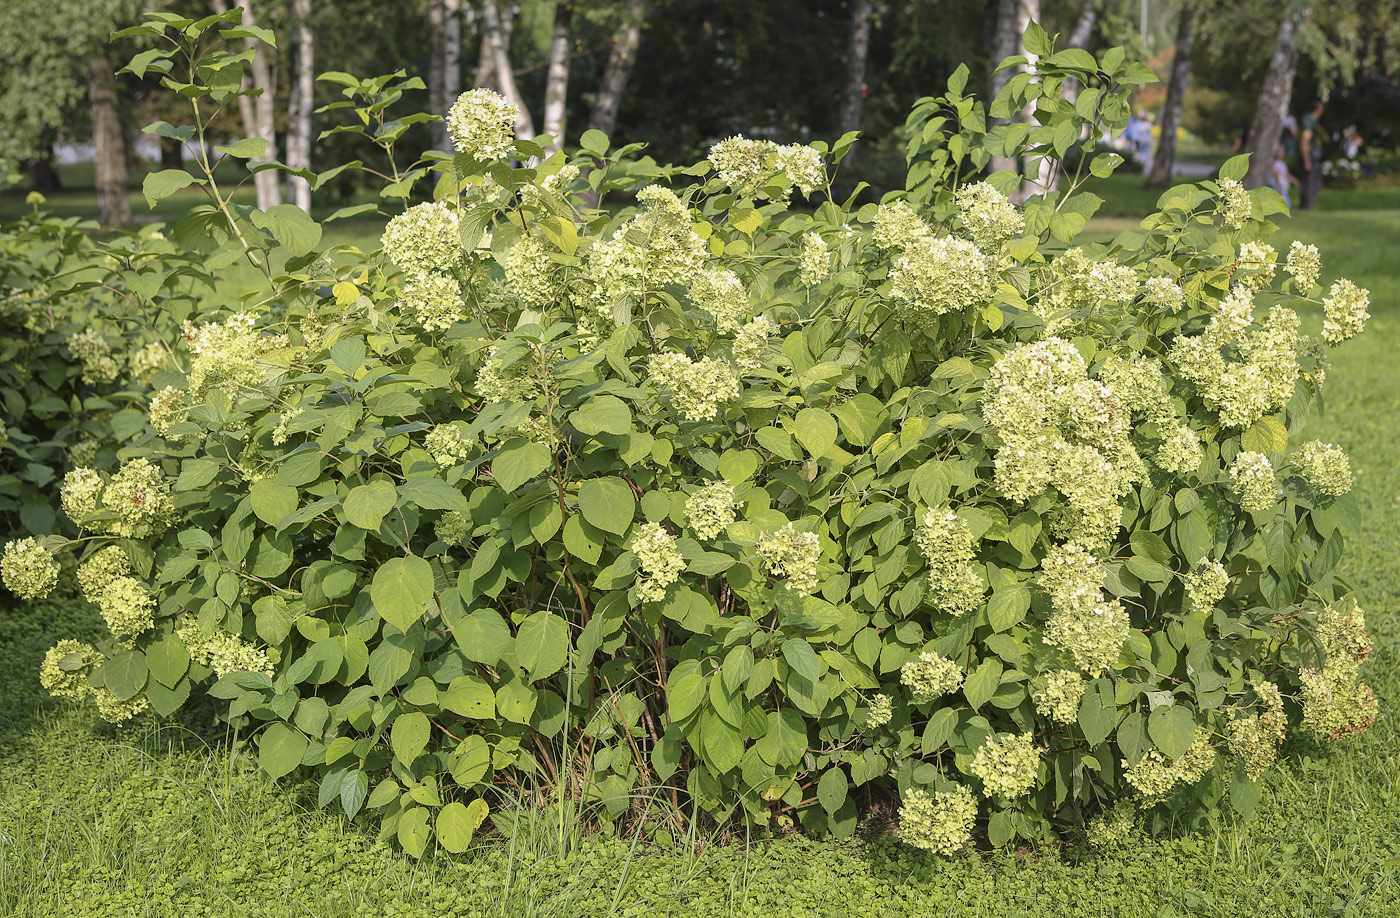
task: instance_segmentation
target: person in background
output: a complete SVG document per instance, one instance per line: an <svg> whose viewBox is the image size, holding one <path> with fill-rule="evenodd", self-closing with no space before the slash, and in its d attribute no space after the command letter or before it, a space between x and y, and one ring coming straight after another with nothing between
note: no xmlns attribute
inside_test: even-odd
<svg viewBox="0 0 1400 918"><path fill-rule="evenodd" d="M1320 120L1325 107L1321 100L1316 100L1302 120L1301 125L1300 150L1304 174L1301 184L1300 207L1305 210L1311 210L1320 192L1322 184L1322 138Z"/></svg>
<svg viewBox="0 0 1400 918"><path fill-rule="evenodd" d="M1296 155L1298 147L1298 134L1299 128L1298 121L1294 115L1289 113L1284 118L1280 141L1286 157L1290 159Z"/></svg>
<svg viewBox="0 0 1400 918"><path fill-rule="evenodd" d="M1279 193L1287 207L1291 210L1290 185L1300 185L1299 180L1290 173L1287 163L1287 157L1284 149L1281 144L1276 151L1276 157L1271 167L1269 182L1269 186Z"/></svg>
<svg viewBox="0 0 1400 918"><path fill-rule="evenodd" d="M1364 142L1357 128L1353 123L1344 128L1342 140L1344 152L1347 159L1352 160L1356 159Z"/></svg>

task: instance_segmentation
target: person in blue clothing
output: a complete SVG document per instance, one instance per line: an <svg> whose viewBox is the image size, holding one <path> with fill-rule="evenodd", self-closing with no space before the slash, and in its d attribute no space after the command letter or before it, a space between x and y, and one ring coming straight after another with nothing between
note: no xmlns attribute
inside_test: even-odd
<svg viewBox="0 0 1400 918"><path fill-rule="evenodd" d="M1302 120L1299 146L1304 174L1301 184L1300 208L1306 210L1311 209L1315 203L1322 186L1322 134L1320 120L1325 107L1321 100L1316 100Z"/></svg>

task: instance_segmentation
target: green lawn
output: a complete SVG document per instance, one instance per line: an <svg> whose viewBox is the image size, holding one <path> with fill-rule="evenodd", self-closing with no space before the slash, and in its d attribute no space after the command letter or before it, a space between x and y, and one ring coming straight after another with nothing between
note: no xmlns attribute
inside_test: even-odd
<svg viewBox="0 0 1400 918"><path fill-rule="evenodd" d="M1338 747L1290 743L1252 820L1137 843L1104 855L1051 850L944 857L922 855L884 838L835 845L796 838L665 848L626 839L577 836L535 816L508 837L492 837L466 857L414 861L375 841L372 832L315 809L313 788L268 783L242 745L215 726L213 707L194 707L179 726L149 724L118 732L98 723L92 710L57 707L41 697L36 674L41 653L57 638L92 633L99 625L90 609L72 600L0 610L0 887L0 915L81 917L292 916L649 916L1017 916L1161 918L1180 916L1393 916L1400 912L1400 744L1395 715L1400 702L1400 529L1393 523L1400 503L1400 368L1392 361L1400 350L1400 271L1392 252L1400 236L1400 199L1381 210L1363 195L1337 192L1321 211L1285 223L1281 248L1294 236L1318 243L1324 254L1324 283L1342 274L1371 289L1373 318L1366 333L1334 353L1326 416L1315 422L1314 434L1345 446L1356 470L1364 531L1349 547L1343 566L1368 610L1376 649L1368 669L1383 710L1370 733ZM1098 235L1133 226L1133 219L1108 219L1093 225ZM1304 321L1316 332L1321 311L1314 308ZM1353 210L1327 209L1351 201Z"/></svg>

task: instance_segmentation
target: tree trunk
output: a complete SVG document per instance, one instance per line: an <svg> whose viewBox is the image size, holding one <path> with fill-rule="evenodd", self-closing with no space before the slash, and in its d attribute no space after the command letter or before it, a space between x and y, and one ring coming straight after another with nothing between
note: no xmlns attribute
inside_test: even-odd
<svg viewBox="0 0 1400 918"><path fill-rule="evenodd" d="M160 137L160 161L162 169L181 169L184 165L184 145L176 138Z"/></svg>
<svg viewBox="0 0 1400 918"><path fill-rule="evenodd" d="M625 0L624 21L613 37L611 52L602 77L589 122L589 128L598 130L610 136L615 129L617 115L635 60L646 12L646 0Z"/></svg>
<svg viewBox="0 0 1400 918"><path fill-rule="evenodd" d="M127 179L126 145L118 109L116 88L111 65L105 53L98 53L89 59L89 94L92 116L92 127L95 146L95 172L100 224L108 228L125 228L131 224L132 218Z"/></svg>
<svg viewBox="0 0 1400 918"><path fill-rule="evenodd" d="M1097 0L1081 0L1079 14L1067 39L1066 47L1073 48L1087 49L1097 17ZM1071 101L1076 101L1081 87L1078 79L1070 78L1064 83L1063 96Z"/></svg>
<svg viewBox="0 0 1400 918"><path fill-rule="evenodd" d="M311 27L312 0L293 0L293 11L296 21L295 67L288 115L287 164L295 168L310 168L312 147L312 114L314 107L314 34ZM288 176L289 195L297 207L310 214L311 210L311 185L305 178Z"/></svg>
<svg viewBox="0 0 1400 918"><path fill-rule="evenodd" d="M441 108L432 110L434 114L445 116L461 92L461 41L462 19L461 0L443 0L443 28L441 86ZM446 123L437 124L437 147L449 152L452 148Z"/></svg>
<svg viewBox="0 0 1400 918"><path fill-rule="evenodd" d="M509 56L509 39L496 0L483 0L482 7L483 41L483 55L489 54L494 82L501 95L517 106L519 112L515 126L517 138L529 140L535 136L534 124L528 108L518 90Z"/></svg>
<svg viewBox="0 0 1400 918"><path fill-rule="evenodd" d="M1017 203L1023 203L1036 194L1053 194L1058 188L1058 161L1049 155L1040 155L1024 163L1027 170L1034 168L1034 175L1027 174L1020 187L1011 198ZM1020 0L1017 18L1018 34L1022 36L1031 23L1041 21L1040 0ZM1027 58L1027 63L1018 68L1021 72L1033 73L1039 56L1020 46L1019 51ZM1018 120L1028 123L1036 123L1033 106L1028 105L1021 112Z"/></svg>
<svg viewBox="0 0 1400 918"><path fill-rule="evenodd" d="M445 117L453 100L448 99L445 92L444 68L446 35L445 28L445 0L429 0L428 9L430 47L427 79L428 87L427 113ZM435 126L435 146L441 149L447 149L443 141L447 134L445 123Z"/></svg>
<svg viewBox="0 0 1400 918"><path fill-rule="evenodd" d="M551 145L545 149L548 154L563 148L566 131L566 109L570 64L570 46L572 35L572 4L562 0L555 5L553 36L550 48L543 116L543 133L553 137Z"/></svg>
<svg viewBox="0 0 1400 918"><path fill-rule="evenodd" d="M1189 4L1183 4L1180 13L1170 74L1161 122L1161 135L1151 171L1146 183L1147 188L1167 187L1171 182L1176 151L1178 129L1181 123L1184 99L1190 75L1194 38L1193 12Z"/></svg>
<svg viewBox="0 0 1400 918"><path fill-rule="evenodd" d="M855 0L852 7L847 56L845 89L838 117L838 134L859 130L861 121L861 113L866 90L865 80L871 32L874 0Z"/></svg>
<svg viewBox="0 0 1400 918"><path fill-rule="evenodd" d="M991 64L994 69L1006 58L1018 54L1021 46L1021 34L1017 27L1020 0L998 0L996 8L995 21L990 50ZM988 107L1010 79L1013 71L1009 68L993 72L990 76L988 94ZM989 165L990 171L1013 170L1018 167L1014 157L992 157ZM1006 119L989 119L989 123L1004 123Z"/></svg>
<svg viewBox="0 0 1400 918"><path fill-rule="evenodd" d="M261 94L255 97L246 95L240 96L239 101L245 134L249 137L262 138L267 142L263 155L250 158L250 164L275 160L277 156L275 128L275 63L269 64L268 56L276 54L275 49L262 47L262 43L252 38L246 40L247 46L255 51L255 55L244 77L244 88L260 90ZM258 208L265 210L281 203L281 189L277 173L271 169L254 174ZM242 21L245 26L258 26L252 0L242 0ZM216 12L224 13L229 8L226 0L211 0Z"/></svg>
<svg viewBox="0 0 1400 918"><path fill-rule="evenodd" d="M42 156L29 161L25 164L30 180L32 190L45 194L52 194L62 189L62 183L55 165L51 142L47 147L47 152Z"/></svg>
<svg viewBox="0 0 1400 918"><path fill-rule="evenodd" d="M1278 32L1275 48L1265 75L1257 106L1250 128L1245 152L1250 153L1250 166L1244 182L1248 188L1261 187L1267 184L1289 106L1299 53L1295 40L1295 33L1302 21L1309 13L1309 1L1292 3L1285 13Z"/></svg>

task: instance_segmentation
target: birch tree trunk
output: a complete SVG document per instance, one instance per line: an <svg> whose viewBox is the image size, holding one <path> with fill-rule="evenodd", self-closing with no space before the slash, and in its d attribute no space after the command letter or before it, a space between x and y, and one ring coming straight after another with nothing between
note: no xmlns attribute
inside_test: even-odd
<svg viewBox="0 0 1400 918"><path fill-rule="evenodd" d="M310 169L312 145L312 114L314 107L314 34L311 26L312 0L293 0L293 11L296 21L295 66L288 117L287 162L290 167ZM310 214L311 210L311 185L305 178L289 175L287 181L289 196L297 207Z"/></svg>
<svg viewBox="0 0 1400 918"><path fill-rule="evenodd" d="M554 24L546 83L542 131L553 138L551 145L545 149L548 154L563 148L566 131L566 109L570 64L570 45L572 37L572 4L563 0L555 4Z"/></svg>
<svg viewBox="0 0 1400 918"><path fill-rule="evenodd" d="M1079 13L1067 39L1066 47L1087 50L1097 17L1097 8L1098 0L1081 0ZM1066 80L1063 90L1064 97L1072 101L1077 100L1081 87L1077 79L1071 78Z"/></svg>
<svg viewBox="0 0 1400 918"><path fill-rule="evenodd" d="M838 134L859 130L865 90L865 80L871 34L874 0L855 0L852 7L847 56L845 89L838 118Z"/></svg>
<svg viewBox="0 0 1400 918"><path fill-rule="evenodd" d="M428 94L427 110L431 114L445 117L451 102L446 98L444 72L446 34L445 23L445 0L428 0L429 40L429 56L427 82ZM445 123L435 125L434 142L439 149L447 149L442 142L447 134Z"/></svg>
<svg viewBox="0 0 1400 918"><path fill-rule="evenodd" d="M1194 38L1194 12L1189 4L1183 4L1180 13L1170 74L1161 122L1161 134L1158 146L1146 184L1148 188L1166 187L1171 183L1176 151L1178 129L1181 123L1184 99L1190 75Z"/></svg>
<svg viewBox="0 0 1400 918"><path fill-rule="evenodd" d="M441 86L441 107L432 113L445 116L461 91L461 65L462 13L461 0L443 0L443 36ZM443 150L452 150L451 143L445 122L438 125L438 147Z"/></svg>
<svg viewBox="0 0 1400 918"><path fill-rule="evenodd" d="M626 0L623 23L613 37L611 52L602 77L589 122L589 128L601 131L611 136L615 128L617 115L634 63L646 14L646 0Z"/></svg>
<svg viewBox="0 0 1400 918"><path fill-rule="evenodd" d="M1057 190L1058 181L1057 162L1048 155L1041 155L1024 164L1028 169L1034 167L1034 176L1028 175L1012 198L1017 203L1023 203L1035 194L1051 194ZM1040 0L1019 0L1017 14L1018 42L1032 22L1038 22L1041 18ZM1027 73L1035 73L1038 56L1022 46L1018 49L1027 59L1027 63L1017 69ZM1037 123L1032 105L1021 110L1018 120L1028 123Z"/></svg>
<svg viewBox="0 0 1400 918"><path fill-rule="evenodd" d="M275 124L275 66L269 64L269 55L275 55L275 49L261 47L262 43L252 38L246 40L247 46L257 52L244 78L244 88L262 90L259 96L240 95L239 102L245 135L266 140L266 148L261 156L251 158L249 164L277 159ZM255 174L254 178L258 207L264 210L281 203L281 189L276 171L266 170ZM258 26L252 0L241 0L243 25L251 27ZM220 14L229 11L227 0L211 0L211 6Z"/></svg>
<svg viewBox="0 0 1400 918"><path fill-rule="evenodd" d="M1274 51L1269 64L1251 125L1245 152L1250 153L1250 166L1244 181L1246 187L1254 188L1266 185L1282 132L1283 124L1291 99L1292 86L1297 69L1298 53L1295 36L1297 30L1310 11L1310 3L1305 0L1295 0L1286 11L1280 26Z"/></svg>
<svg viewBox="0 0 1400 918"><path fill-rule="evenodd" d="M496 87L502 96L517 106L519 112L515 126L517 138L530 139L535 136L534 124L528 108L518 91L509 57L509 38L496 0L482 0L483 57L489 54L491 62L491 72Z"/></svg>
<svg viewBox="0 0 1400 918"><path fill-rule="evenodd" d="M98 52L88 60L89 94L95 150L96 187L101 225L108 228L125 228L131 224L132 218L127 182L126 144L118 108L115 83L110 62L105 53Z"/></svg>
<svg viewBox="0 0 1400 918"><path fill-rule="evenodd" d="M1021 47L1021 32L1017 30L1018 15L1020 4L1019 0L997 0L995 22L990 51L992 67L997 67L1005 58L1019 54ZM990 77L988 92L988 105L1005 86L1014 72L1010 69L993 72ZM990 171L1013 170L1017 168L1016 160L1011 157L994 157L989 162ZM989 119L990 123L1004 123L1006 119Z"/></svg>

